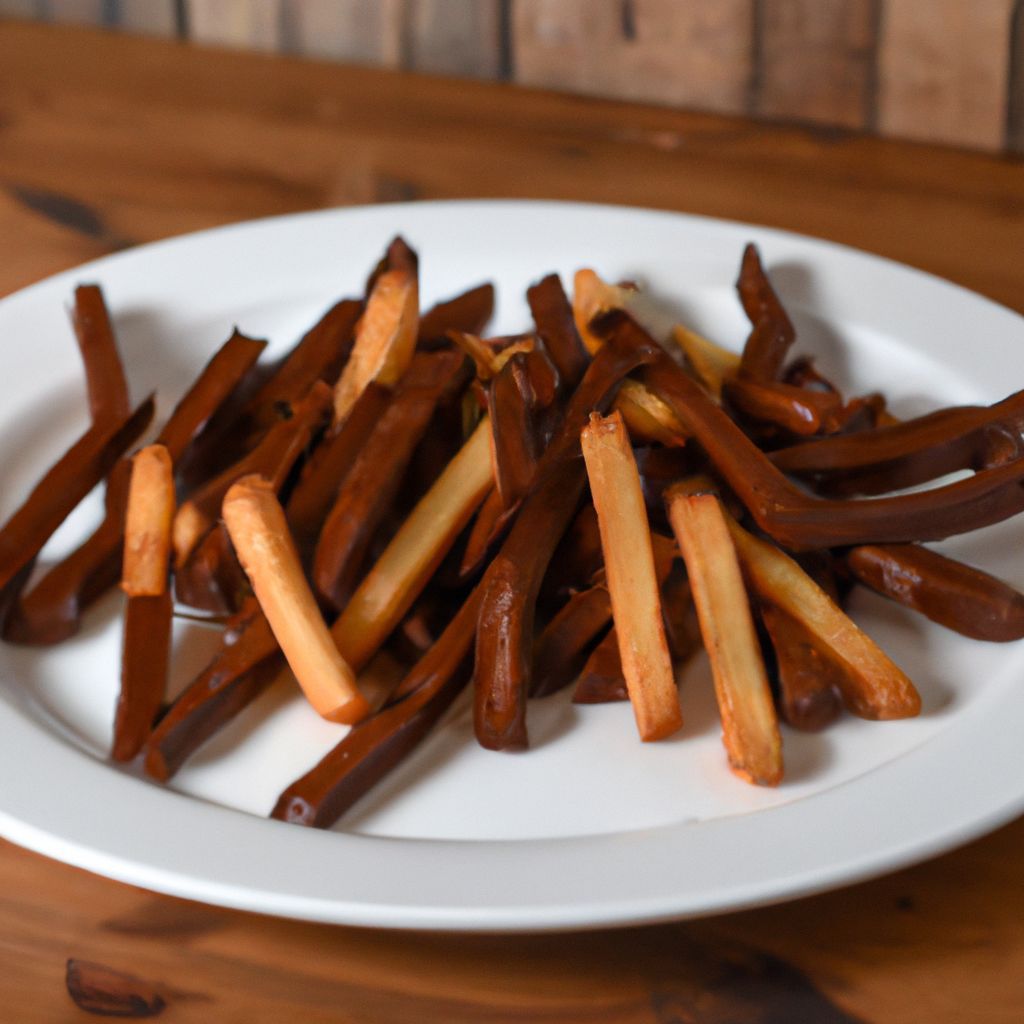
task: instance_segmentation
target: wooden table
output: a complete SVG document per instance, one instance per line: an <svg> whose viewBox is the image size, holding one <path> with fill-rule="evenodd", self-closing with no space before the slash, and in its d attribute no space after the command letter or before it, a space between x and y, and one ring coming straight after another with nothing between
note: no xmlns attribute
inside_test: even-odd
<svg viewBox="0 0 1024 1024"><path fill-rule="evenodd" d="M762 222L845 242L928 269L1024 311L1024 170L1019 163L946 150L526 91L189 48L180 45L9 23L0 25L0 294L113 249L239 219L349 203L457 196L531 196L638 204ZM564 936L487 937L404 934L309 925L218 909L146 893L0 843L0 1018L21 1024L84 1019L64 989L67 958L99 963L153 982L166 1002L166 1021L439 1022L517 1020L636 1022L1019 1022L1024 1016L1024 819L956 852L877 881L779 907L675 925Z"/></svg>

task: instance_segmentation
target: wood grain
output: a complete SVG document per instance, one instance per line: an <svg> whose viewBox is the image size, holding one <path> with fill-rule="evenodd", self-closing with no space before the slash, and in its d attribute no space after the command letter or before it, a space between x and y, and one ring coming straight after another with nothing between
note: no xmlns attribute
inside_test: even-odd
<svg viewBox="0 0 1024 1024"><path fill-rule="evenodd" d="M475 1024L479 1021L603 1022L607 1024L781 1022L812 1021L816 1024L961 1024L965 1019L992 1024L1017 1024L1024 997L1024 898L1017 874L1024 824L1020 821L960 851L873 882L777 907L682 924L566 935L488 936L395 933L305 924L231 911L155 895L81 872L0 842L0 876L5 882L0 908L0 999L10 1020L26 1024L66 1022L73 1007L65 989L65 962L70 957L133 976L167 1002L167 1021L332 1022Z"/></svg>
<svg viewBox="0 0 1024 1024"><path fill-rule="evenodd" d="M881 23L878 62L878 127L883 133L904 138L959 144L997 151L1003 147L1006 120L1012 0L978 0L966 5L957 0L932 0L924 17L918 0L885 0Z"/></svg>
<svg viewBox="0 0 1024 1024"><path fill-rule="evenodd" d="M512 58L515 80L524 84L596 95L725 112L739 112L747 110L752 68L752 0L694 0L684 4L671 0L637 0L628 4L610 0L517 0L513 7Z"/></svg>
<svg viewBox="0 0 1024 1024"><path fill-rule="evenodd" d="M1019 164L984 155L616 103L229 52L210 54L170 42L7 22L0 26L0 236L10 243L0 267L0 293L126 244L253 216L396 196L517 195L636 203L746 219L834 238L928 268L1024 310L1024 207ZM158 1019L170 1022L444 1022L513 1021L730 1024L767 1021L884 1024L1018 1023L1024 999L1024 818L957 852L874 882L782 906L697 922L565 936L459 936L399 934L288 922L161 897L99 878L0 843L0 1017L22 1024L55 1024L87 1018L71 1001L66 984L67 960L88 964L85 977L109 996L135 995L167 1004Z"/></svg>
<svg viewBox="0 0 1024 1024"><path fill-rule="evenodd" d="M867 128L872 115L876 29L881 0L760 0L758 7L757 74L753 111L761 116L782 119L804 120L850 128Z"/></svg>
<svg viewBox="0 0 1024 1024"><path fill-rule="evenodd" d="M100 250L247 217L314 207L397 198L518 195L633 203L771 223L863 247L944 275L1019 309L1024 291L1017 253L1024 250L1024 209L1019 166L997 158L932 148L908 151L898 143L798 129L772 129L754 123L509 88L298 62L224 51L212 62L206 52L158 41L88 33L89 46L81 50L80 31L9 23L0 37L0 205L7 223L23 225L18 237L64 238L65 250L42 243L22 245L18 260L0 263L0 288L11 289L47 269L68 266ZM90 209L102 228L84 233L67 220L61 198ZM34 205L16 197L19 187L45 197ZM60 63L60 81L47 73L48 61ZM133 87L127 90L110 69L114 65Z"/></svg>

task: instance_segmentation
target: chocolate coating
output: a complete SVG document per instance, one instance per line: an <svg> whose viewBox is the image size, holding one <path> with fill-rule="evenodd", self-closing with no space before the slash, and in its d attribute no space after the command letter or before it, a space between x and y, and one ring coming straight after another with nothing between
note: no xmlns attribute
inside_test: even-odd
<svg viewBox="0 0 1024 1024"><path fill-rule="evenodd" d="M1024 638L1024 595L992 576L918 544L855 547L845 554L845 565L859 582L946 627L971 638L999 642L1006 642Z"/></svg>

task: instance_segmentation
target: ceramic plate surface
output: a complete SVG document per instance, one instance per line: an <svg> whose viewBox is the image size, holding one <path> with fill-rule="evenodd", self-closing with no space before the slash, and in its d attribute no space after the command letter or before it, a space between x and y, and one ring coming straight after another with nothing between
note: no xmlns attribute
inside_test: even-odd
<svg viewBox="0 0 1024 1024"><path fill-rule="evenodd" d="M515 754L486 753L473 743L468 705L459 702L419 750L333 831L317 832L265 819L280 790L337 742L342 728L320 721L288 687L277 685L162 788L106 762L118 674L120 596L113 594L90 613L82 635L49 651L0 646L0 832L12 841L95 872L162 892L250 910L337 923L409 928L521 930L601 926L699 915L791 898L888 871L961 843L1007 820L1024 808L1024 647L967 641L871 595L857 595L853 615L919 685L925 709L913 722L871 723L847 717L820 735L783 731L787 779L777 790L753 789L726 770L706 660L694 660L682 681L685 730L666 743L640 744L628 706L573 707L568 692L530 706L531 750ZM497 334L527 327L526 287L545 273L593 266L606 278L639 280L657 301L659 330L677 319L736 349L746 330L733 287L743 243L756 241L798 328L798 346L850 392L883 388L898 416L913 415L946 404L995 400L1024 385L1024 320L1002 307L926 274L835 245L763 228L659 212L572 204L459 201L346 209L254 222L144 246L59 275L1 301L0 512L5 518L88 421L81 370L66 311L75 284L98 281L106 291L136 397L158 387L160 419L233 326L286 348L336 297L360 293L367 271L392 235L401 233L420 251L424 305L488 278L498 286ZM951 540L943 548L1024 588L1024 521ZM182 686L211 652L215 634L181 621L176 628L175 687ZM99 516L96 494L58 531L43 561L69 550Z"/></svg>

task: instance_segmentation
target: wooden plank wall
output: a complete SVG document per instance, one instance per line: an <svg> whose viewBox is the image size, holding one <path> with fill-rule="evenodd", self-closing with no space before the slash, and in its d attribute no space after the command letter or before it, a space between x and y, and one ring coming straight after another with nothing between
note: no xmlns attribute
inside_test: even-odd
<svg viewBox="0 0 1024 1024"><path fill-rule="evenodd" d="M104 25L113 29L180 36L205 44L244 47L433 73L505 80L545 88L855 130L994 151L1024 152L1024 0L0 0L0 15Z"/></svg>

